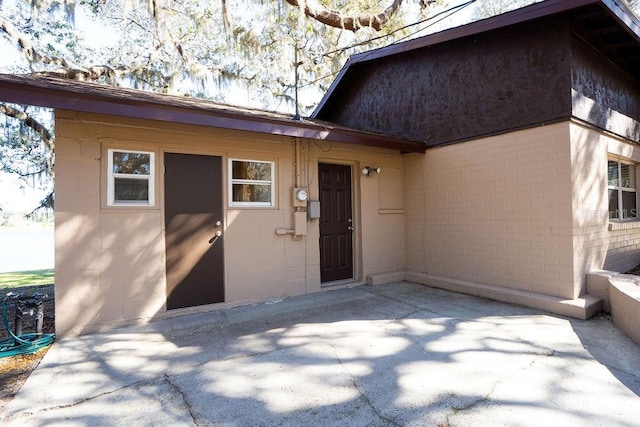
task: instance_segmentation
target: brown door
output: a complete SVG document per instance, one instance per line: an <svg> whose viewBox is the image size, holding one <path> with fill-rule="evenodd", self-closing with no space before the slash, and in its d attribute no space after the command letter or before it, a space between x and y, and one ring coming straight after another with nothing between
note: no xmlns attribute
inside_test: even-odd
<svg viewBox="0 0 640 427"><path fill-rule="evenodd" d="M212 156L166 153L164 158L165 164L165 232L166 252L167 308L173 309L220 302L224 302L224 275L222 185L222 162L220 157Z"/></svg>
<svg viewBox="0 0 640 427"><path fill-rule="evenodd" d="M351 166L328 164L320 163L319 168L319 189L321 210L320 227L320 248L321 282L327 282L353 278L353 232L352 207Z"/></svg>

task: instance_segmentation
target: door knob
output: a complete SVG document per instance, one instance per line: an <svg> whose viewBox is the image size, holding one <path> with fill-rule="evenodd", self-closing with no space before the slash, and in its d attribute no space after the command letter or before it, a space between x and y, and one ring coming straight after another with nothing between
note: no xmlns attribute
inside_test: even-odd
<svg viewBox="0 0 640 427"><path fill-rule="evenodd" d="M348 230L351 231L355 230L354 229L354 227L352 226L348 226Z"/></svg>
<svg viewBox="0 0 640 427"><path fill-rule="evenodd" d="M219 231L216 231L214 236L207 242L210 244L211 244L218 238L222 236L222 231L218 230Z"/></svg>

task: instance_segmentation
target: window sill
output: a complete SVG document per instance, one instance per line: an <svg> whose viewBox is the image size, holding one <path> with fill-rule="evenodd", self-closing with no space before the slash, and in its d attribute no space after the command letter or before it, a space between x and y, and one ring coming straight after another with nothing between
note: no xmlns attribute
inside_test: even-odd
<svg viewBox="0 0 640 427"><path fill-rule="evenodd" d="M610 231L614 231L634 229L640 229L640 221L638 220L632 220L630 221L609 222L608 229Z"/></svg>
<svg viewBox="0 0 640 427"><path fill-rule="evenodd" d="M251 205L244 205L242 206L228 206L228 210L278 210L278 208L274 206Z"/></svg>
<svg viewBox="0 0 640 427"><path fill-rule="evenodd" d="M103 205L100 210L104 212L123 211L159 211L160 207L156 205L153 206L149 205L119 205L111 206Z"/></svg>

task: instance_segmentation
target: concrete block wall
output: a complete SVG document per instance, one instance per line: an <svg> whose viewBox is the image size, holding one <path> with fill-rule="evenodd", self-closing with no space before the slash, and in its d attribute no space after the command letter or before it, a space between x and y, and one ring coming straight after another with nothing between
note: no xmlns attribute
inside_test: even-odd
<svg viewBox="0 0 640 427"><path fill-rule="evenodd" d="M160 234L161 220L160 210L128 211L116 218L110 213L101 214L101 168L102 148L99 135L95 130L87 132L82 130L76 115L69 112L57 112L56 135L56 205L55 214L56 330L59 335L71 330L82 331L87 325L102 324L108 325L112 320L153 315L164 304L157 299L164 294L151 286L146 293L139 291L164 278L156 265L163 260L163 241Z"/></svg>
<svg viewBox="0 0 640 427"><path fill-rule="evenodd" d="M56 155L56 330L59 335L73 335L164 317L321 291L319 260L319 222L307 222L307 235L299 239L274 234L277 228L293 229L293 211L291 190L298 176L302 185L309 187L311 200L318 199L317 163L324 162L352 165L353 170L355 242L354 282L363 281L366 275L404 270L406 261L402 158L399 152L377 148L300 140L300 166L296 168L294 139L280 136L241 132L56 110L57 151ZM156 207L116 208L106 206L106 161L108 147L156 152L158 171L162 170L164 152L214 155L223 157L224 227L226 304L166 311L163 187L162 174L156 173ZM228 158L274 161L276 165L276 206L265 209L228 208L226 171ZM358 172L363 165L380 166L383 172L379 176L363 177Z"/></svg>
<svg viewBox="0 0 640 427"><path fill-rule="evenodd" d="M572 262L571 190L569 128L567 122L467 142L430 150L424 156L410 155L405 160L407 207L407 248L408 270L417 272L551 295L571 299L575 297Z"/></svg>
<svg viewBox="0 0 640 427"><path fill-rule="evenodd" d="M605 311L611 313L613 323L637 343L640 344L640 277L633 275L626 275L611 271L601 270L603 271L595 271L587 275L587 284L589 293L603 299Z"/></svg>
<svg viewBox="0 0 640 427"><path fill-rule="evenodd" d="M609 232L609 247L604 262L603 269L607 270L611 270L623 273L627 272L640 264L640 228L625 229L612 231Z"/></svg>
<svg viewBox="0 0 640 427"><path fill-rule="evenodd" d="M610 221L608 217L607 160L612 157L627 161L640 162L640 150L637 144L604 133L596 129L576 123L571 123L572 190L573 196L574 263L575 267L574 274L576 283L584 287L586 274L592 271L601 269L625 272L640 264L640 222L622 222Z"/></svg>
<svg viewBox="0 0 640 427"><path fill-rule="evenodd" d="M406 212L403 182L403 159L399 153L385 150L314 141L310 141L308 146L309 156L308 169L310 200L318 200L317 171L317 163L327 163L346 164L352 167L354 247L354 272L357 280L363 281L371 274L384 273L404 270L406 265L405 230L405 218ZM318 244L307 245L307 260L319 260ZM360 172L364 166L381 167L381 173L363 177ZM319 229L315 226L307 237L308 241L319 242Z"/></svg>
<svg viewBox="0 0 640 427"><path fill-rule="evenodd" d="M640 344L640 287L637 283L621 282L613 279L609 291L612 319L615 325L622 330L637 343Z"/></svg>

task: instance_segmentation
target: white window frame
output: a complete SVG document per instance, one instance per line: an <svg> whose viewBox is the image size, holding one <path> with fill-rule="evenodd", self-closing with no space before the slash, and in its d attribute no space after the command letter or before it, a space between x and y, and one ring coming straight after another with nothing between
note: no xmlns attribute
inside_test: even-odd
<svg viewBox="0 0 640 427"><path fill-rule="evenodd" d="M155 206L155 173L156 168L155 161L155 153L150 151L142 151L126 149L108 149L107 180L107 206ZM150 171L149 175L143 175L116 173L113 172L113 158L115 152L141 154L146 154L150 156ZM148 180L148 201L115 201L115 179L120 178L144 180Z"/></svg>
<svg viewBox="0 0 640 427"><path fill-rule="evenodd" d="M616 186L612 186L607 182L607 189L612 190L617 192L617 213L624 212L623 203L622 192L632 192L636 194L635 207L636 217L620 218L613 218L609 217L609 221L621 222L622 221L638 221L638 194L637 177L638 169L636 164L631 162L609 157L607 164L607 179L608 181L608 162L613 162L617 163L618 169L617 176L618 182L621 178L621 165L624 164L634 167L636 173L634 173L636 181L632 183L633 187L625 187L620 184Z"/></svg>
<svg viewBox="0 0 640 427"><path fill-rule="evenodd" d="M230 158L228 162L228 191L229 207L275 207L275 162L267 160L244 159L238 158ZM271 165L271 180L260 180L238 179L233 178L233 161L242 162L266 163ZM270 202L242 202L233 200L233 184L245 184L270 185Z"/></svg>

